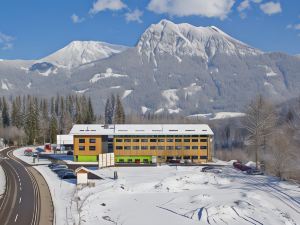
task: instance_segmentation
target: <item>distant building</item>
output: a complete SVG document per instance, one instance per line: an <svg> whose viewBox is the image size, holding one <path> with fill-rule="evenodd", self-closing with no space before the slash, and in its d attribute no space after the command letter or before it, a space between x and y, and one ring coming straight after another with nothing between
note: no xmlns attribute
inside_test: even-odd
<svg viewBox="0 0 300 225"><path fill-rule="evenodd" d="M69 134L73 136L74 152L74 161L81 162L97 162L99 159L99 154L108 153L114 153L116 163L154 163L178 161L183 161L197 163L204 163L212 160L213 137L213 133L209 126L204 124L126 124L104 125L98 125L75 124Z"/></svg>

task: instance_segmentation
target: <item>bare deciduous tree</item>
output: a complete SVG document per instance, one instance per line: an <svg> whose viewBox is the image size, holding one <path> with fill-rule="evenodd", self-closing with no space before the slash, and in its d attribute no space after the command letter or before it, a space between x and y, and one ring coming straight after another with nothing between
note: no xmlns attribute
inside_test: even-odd
<svg viewBox="0 0 300 225"><path fill-rule="evenodd" d="M276 124L276 115L274 109L272 105L266 101L264 99L260 94L254 101L252 101L247 110L245 118L243 123L245 128L249 134L247 138L251 148L255 151L255 156L256 168L258 168L259 154L261 150L265 150L266 142L268 138L272 133Z"/></svg>

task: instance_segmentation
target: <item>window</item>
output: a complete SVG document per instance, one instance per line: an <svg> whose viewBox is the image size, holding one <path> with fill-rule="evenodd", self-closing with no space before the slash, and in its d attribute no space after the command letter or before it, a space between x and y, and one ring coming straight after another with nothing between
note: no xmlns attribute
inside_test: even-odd
<svg viewBox="0 0 300 225"><path fill-rule="evenodd" d="M185 151L186 150L190 150L190 146L184 146Z"/></svg>
<svg viewBox="0 0 300 225"><path fill-rule="evenodd" d="M192 156L192 158L193 160L198 159L198 156Z"/></svg>
<svg viewBox="0 0 300 225"><path fill-rule="evenodd" d="M205 156L200 156L200 159L207 159L209 157Z"/></svg>
<svg viewBox="0 0 300 225"><path fill-rule="evenodd" d="M176 151L177 150L181 150L182 148L182 146L175 146Z"/></svg>
<svg viewBox="0 0 300 225"><path fill-rule="evenodd" d="M194 150L197 150L198 148L198 146L192 146L193 151Z"/></svg>
<svg viewBox="0 0 300 225"><path fill-rule="evenodd" d="M200 149L204 150L207 149L207 146L200 146Z"/></svg>
<svg viewBox="0 0 300 225"><path fill-rule="evenodd" d="M116 146L117 151L118 150L122 150L123 148L123 146Z"/></svg>
<svg viewBox="0 0 300 225"><path fill-rule="evenodd" d="M165 147L163 146L158 146L157 149L160 150L165 150Z"/></svg>
<svg viewBox="0 0 300 225"><path fill-rule="evenodd" d="M190 156L183 156L183 159L187 160L190 159Z"/></svg>
<svg viewBox="0 0 300 225"><path fill-rule="evenodd" d="M167 146L166 149L169 150L173 150L175 148L172 146Z"/></svg>
<svg viewBox="0 0 300 225"><path fill-rule="evenodd" d="M200 135L200 137L208 137L208 135Z"/></svg>
<svg viewBox="0 0 300 225"><path fill-rule="evenodd" d="M131 139L124 139L124 142L131 142Z"/></svg>
<svg viewBox="0 0 300 225"><path fill-rule="evenodd" d="M167 139L167 142L173 142L173 139Z"/></svg>
<svg viewBox="0 0 300 225"><path fill-rule="evenodd" d="M96 139L92 138L94 139L89 139L89 143L96 143Z"/></svg>
<svg viewBox="0 0 300 225"><path fill-rule="evenodd" d="M192 139L192 142L198 142L198 139Z"/></svg>
<svg viewBox="0 0 300 225"><path fill-rule="evenodd" d="M133 139L133 142L139 142L139 139Z"/></svg>
<svg viewBox="0 0 300 225"><path fill-rule="evenodd" d="M134 146L133 145L132 150L139 150L139 146Z"/></svg>
<svg viewBox="0 0 300 225"><path fill-rule="evenodd" d="M127 161L128 163L132 163L133 162L132 159L128 159Z"/></svg>
<svg viewBox="0 0 300 225"><path fill-rule="evenodd" d="M190 139L184 139L184 142L190 142Z"/></svg>
<svg viewBox="0 0 300 225"><path fill-rule="evenodd" d="M207 139L200 139L200 142L207 142Z"/></svg>
<svg viewBox="0 0 300 225"><path fill-rule="evenodd" d="M150 139L150 142L157 142L157 139Z"/></svg>
<svg viewBox="0 0 300 225"><path fill-rule="evenodd" d="M123 140L121 139L116 139L116 142L123 142Z"/></svg>
<svg viewBox="0 0 300 225"><path fill-rule="evenodd" d="M119 159L119 163L124 163L124 159Z"/></svg>
<svg viewBox="0 0 300 225"><path fill-rule="evenodd" d="M164 142L166 140L162 139L158 139L158 142Z"/></svg>
<svg viewBox="0 0 300 225"><path fill-rule="evenodd" d="M89 146L89 150L91 151L95 151L96 150L96 146Z"/></svg>
<svg viewBox="0 0 300 225"><path fill-rule="evenodd" d="M84 151L85 150L85 146L79 146L79 149L80 151Z"/></svg>
<svg viewBox="0 0 300 225"><path fill-rule="evenodd" d="M141 149L144 150L148 150L148 146L141 146Z"/></svg>
<svg viewBox="0 0 300 225"><path fill-rule="evenodd" d="M175 142L181 142L181 139L175 139Z"/></svg>
<svg viewBox="0 0 300 225"><path fill-rule="evenodd" d="M150 150L155 150L156 148L156 146L150 146Z"/></svg>
<svg viewBox="0 0 300 225"><path fill-rule="evenodd" d="M79 139L79 143L85 143L85 139Z"/></svg>
<svg viewBox="0 0 300 225"><path fill-rule="evenodd" d="M149 162L148 159L143 159L143 163L148 163Z"/></svg>
<svg viewBox="0 0 300 225"><path fill-rule="evenodd" d="M131 146L124 146L125 151L126 150L130 150L131 148Z"/></svg>
<svg viewBox="0 0 300 225"><path fill-rule="evenodd" d="M148 139L141 139L141 142L148 142Z"/></svg>

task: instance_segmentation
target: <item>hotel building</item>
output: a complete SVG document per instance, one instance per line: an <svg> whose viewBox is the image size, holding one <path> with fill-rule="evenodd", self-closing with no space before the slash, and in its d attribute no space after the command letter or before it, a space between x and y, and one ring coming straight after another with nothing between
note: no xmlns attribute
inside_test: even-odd
<svg viewBox="0 0 300 225"><path fill-rule="evenodd" d="M213 133L209 126L204 124L121 124L107 125L93 124L91 125L83 124L74 125L69 134L73 136L74 152L74 161L81 162L97 162L99 154L110 153L114 153L116 163L151 163L170 162L176 160L195 163L205 163L212 160L213 142Z"/></svg>

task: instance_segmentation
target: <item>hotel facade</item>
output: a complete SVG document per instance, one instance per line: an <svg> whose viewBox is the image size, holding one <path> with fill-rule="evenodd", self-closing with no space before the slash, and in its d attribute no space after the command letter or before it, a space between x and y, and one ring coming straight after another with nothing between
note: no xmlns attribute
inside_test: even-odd
<svg viewBox="0 0 300 225"><path fill-rule="evenodd" d="M75 124L69 134L73 136L74 154L74 161L79 162L97 162L100 154L110 153L114 153L115 163L160 163L177 161L195 163L205 163L212 160L213 144L213 133L209 126L204 124L130 124L98 125Z"/></svg>

